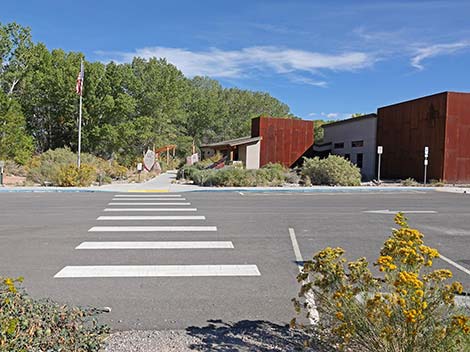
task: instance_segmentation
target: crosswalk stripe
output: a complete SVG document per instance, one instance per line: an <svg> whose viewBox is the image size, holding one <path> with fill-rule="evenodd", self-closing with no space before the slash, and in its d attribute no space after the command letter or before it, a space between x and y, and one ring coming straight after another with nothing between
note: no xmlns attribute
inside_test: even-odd
<svg viewBox="0 0 470 352"><path fill-rule="evenodd" d="M96 219L99 220L206 220L205 216L100 216Z"/></svg>
<svg viewBox="0 0 470 352"><path fill-rule="evenodd" d="M150 198L154 197L167 198L176 198L183 197L180 195L158 194L148 194L144 195L134 194L126 194L124 195L120 194L116 194L118 195L114 195L114 197L129 198Z"/></svg>
<svg viewBox="0 0 470 352"><path fill-rule="evenodd" d="M193 277L216 276L259 276L261 275L256 265L104 265L102 266L66 266L53 277L58 278L83 278L106 277Z"/></svg>
<svg viewBox="0 0 470 352"><path fill-rule="evenodd" d="M112 203L108 203L108 205L166 205L179 206L190 205L192 204L188 202L186 203L159 203L149 202L151 203L145 202L144 203L140 202L141 203L133 202L111 202Z"/></svg>
<svg viewBox="0 0 470 352"><path fill-rule="evenodd" d="M172 198L162 198L158 197L160 198L144 198L146 199L140 198L113 198L112 201L184 201L187 199L183 198L176 198L178 199Z"/></svg>
<svg viewBox="0 0 470 352"><path fill-rule="evenodd" d="M96 226L89 229L88 232L190 232L213 231L217 231L217 226Z"/></svg>
<svg viewBox="0 0 470 352"><path fill-rule="evenodd" d="M234 247L232 241L153 241L141 242L117 241L112 242L83 242L75 249L233 249Z"/></svg>
<svg viewBox="0 0 470 352"><path fill-rule="evenodd" d="M104 211L107 212L184 212L197 211L197 208L105 208Z"/></svg>

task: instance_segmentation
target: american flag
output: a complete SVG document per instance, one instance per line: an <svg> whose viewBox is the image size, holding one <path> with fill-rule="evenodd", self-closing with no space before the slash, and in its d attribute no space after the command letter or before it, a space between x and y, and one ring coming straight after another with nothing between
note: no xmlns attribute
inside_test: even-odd
<svg viewBox="0 0 470 352"><path fill-rule="evenodd" d="M80 71L77 78L76 83L76 93L81 96L83 91L84 72L84 66L83 61L82 59L81 64Z"/></svg>

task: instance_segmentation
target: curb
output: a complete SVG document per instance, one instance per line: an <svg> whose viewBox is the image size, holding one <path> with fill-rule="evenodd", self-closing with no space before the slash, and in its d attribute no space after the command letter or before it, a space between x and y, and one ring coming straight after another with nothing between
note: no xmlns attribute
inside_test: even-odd
<svg viewBox="0 0 470 352"><path fill-rule="evenodd" d="M429 187L391 187L387 188L357 187L333 187L329 188L307 188L297 189L281 188L277 189L249 188L232 188L210 189L202 189L182 191L183 192L193 192L198 193L205 192L235 192L258 193L356 193L379 192L398 192L421 191L435 191L435 188Z"/></svg>
<svg viewBox="0 0 470 352"><path fill-rule="evenodd" d="M398 192L421 191L436 191L436 188L430 187L389 187L385 188L375 187L341 187L319 188L275 188L271 189L261 188L230 188L229 187L216 189L212 188L207 189L169 190L173 193L182 193L191 192L195 193L214 192L234 192L257 193L352 193L385 192ZM0 193L127 193L132 192L134 193L147 192L151 193L156 192L163 192L160 190L131 190L102 189L76 188L51 188L45 187L43 188L10 189L6 188L0 188Z"/></svg>
<svg viewBox="0 0 470 352"><path fill-rule="evenodd" d="M116 191L108 190L104 190L84 189L68 189L70 188L57 189L53 188L53 189L46 188L42 189L14 189L0 188L0 193L98 193L103 192L107 193L111 192L115 192Z"/></svg>

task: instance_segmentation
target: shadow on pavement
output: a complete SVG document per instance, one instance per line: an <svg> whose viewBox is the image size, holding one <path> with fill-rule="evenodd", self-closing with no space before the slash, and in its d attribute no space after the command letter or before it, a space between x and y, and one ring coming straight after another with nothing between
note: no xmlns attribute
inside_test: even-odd
<svg viewBox="0 0 470 352"><path fill-rule="evenodd" d="M245 351L257 351L261 352L274 351L319 351L321 350L310 348L304 348L304 341L309 339L302 331L290 329L288 325L279 325L271 322L258 320L253 321L249 320L244 320L233 323L228 323L221 320L208 320L208 325L203 327L188 327L186 331L188 335L197 338L199 342L190 346L191 350L202 351L216 351L220 352Z"/></svg>

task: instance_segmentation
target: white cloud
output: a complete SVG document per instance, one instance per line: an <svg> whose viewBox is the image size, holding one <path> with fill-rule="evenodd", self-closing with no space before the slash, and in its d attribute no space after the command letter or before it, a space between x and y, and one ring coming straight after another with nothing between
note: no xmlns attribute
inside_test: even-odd
<svg viewBox="0 0 470 352"><path fill-rule="evenodd" d="M352 71L364 68L373 64L375 58L363 52L345 52L338 54L327 54L303 50L289 49L270 46L255 46L228 51L215 48L205 51L193 51L181 48L151 47L137 49L133 52L97 52L108 60L112 60L120 62L130 62L136 56L148 59L152 57L165 58L176 66L186 75L190 77L199 75L217 78L238 78L248 76L255 71L270 72L289 75L290 80L310 85L322 87L326 86L327 82L313 79L310 75L317 75L322 71Z"/></svg>
<svg viewBox="0 0 470 352"><path fill-rule="evenodd" d="M329 112L325 113L326 112L315 113L317 112L312 112L307 115L310 117L318 117L319 119L334 120L341 120L349 118L352 116L352 113Z"/></svg>
<svg viewBox="0 0 470 352"><path fill-rule="evenodd" d="M297 83L305 84L318 87L326 88L328 85L327 81L315 80L313 79L308 77L296 75L289 75L288 77L292 82Z"/></svg>
<svg viewBox="0 0 470 352"><path fill-rule="evenodd" d="M411 65L416 68L420 70L424 69L424 66L422 65L422 61L428 58L437 56L442 55L447 55L452 54L456 52L470 47L470 42L466 42L462 41L462 42L451 43L447 44L437 44L429 46L416 49L414 56L411 59Z"/></svg>

